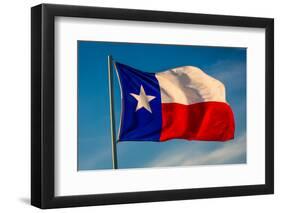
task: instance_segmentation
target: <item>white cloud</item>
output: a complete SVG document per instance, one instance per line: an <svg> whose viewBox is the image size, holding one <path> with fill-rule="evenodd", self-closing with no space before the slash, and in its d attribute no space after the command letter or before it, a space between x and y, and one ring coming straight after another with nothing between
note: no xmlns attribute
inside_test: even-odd
<svg viewBox="0 0 281 213"><path fill-rule="evenodd" d="M242 155L246 155L246 134L244 134L232 142L229 142L224 144L218 148L211 150L207 149L203 151L198 149L200 149L203 147L194 147L188 151L179 148L171 151L163 153L155 158L152 162L149 163L148 167L161 167L176 166L199 165L209 165L229 163L235 162L235 159L239 158ZM203 141L199 143L204 143Z"/></svg>
<svg viewBox="0 0 281 213"><path fill-rule="evenodd" d="M79 166L78 170L90 170L94 168L98 168L104 166L106 169L107 165L108 164L104 165L108 158L109 157L111 157L111 154L110 149L104 148L102 149L100 149L100 151L95 153L84 159L82 158L77 161L84 161L80 163L79 162Z"/></svg>

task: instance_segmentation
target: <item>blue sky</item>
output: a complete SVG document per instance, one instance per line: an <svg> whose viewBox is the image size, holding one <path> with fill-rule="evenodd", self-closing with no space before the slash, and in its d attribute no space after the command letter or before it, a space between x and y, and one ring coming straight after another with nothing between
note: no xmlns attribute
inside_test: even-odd
<svg viewBox="0 0 281 213"><path fill-rule="evenodd" d="M147 72L156 72L175 67L187 65L196 66L203 70L208 74L216 78L224 83L226 88L226 97L234 113L236 126L235 139L227 143L177 140L171 140L165 143L129 142L117 143L118 168L137 168L179 166L212 165L246 163L246 48L240 48L212 47L198 46L188 46L153 44L120 43L112 42L78 41L78 170L112 169L110 129L108 83L107 64L107 56L112 55L115 60L128 65ZM121 105L120 91L116 75L114 75L114 90L116 125L118 131Z"/></svg>

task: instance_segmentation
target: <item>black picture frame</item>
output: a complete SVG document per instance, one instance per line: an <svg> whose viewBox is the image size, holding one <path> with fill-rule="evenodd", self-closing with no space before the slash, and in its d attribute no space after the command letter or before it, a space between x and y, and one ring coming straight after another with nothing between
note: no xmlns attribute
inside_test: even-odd
<svg viewBox="0 0 281 213"><path fill-rule="evenodd" d="M113 204L131 203L175 200L205 198L270 194L274 193L274 20L269 18L244 17L201 14L156 11L121 9L95 7L42 4L31 8L31 124L31 204L42 209L51 208L83 206ZM231 186L207 188L154 191L121 193L65 196L56 197L54 194L55 185L54 156L55 113L54 64L54 21L57 16L70 17L97 18L104 19L127 20L153 22L209 25L247 27L256 28L264 28L266 33L265 63L266 106L265 119L266 123L265 148L265 184L257 185L235 186Z"/></svg>

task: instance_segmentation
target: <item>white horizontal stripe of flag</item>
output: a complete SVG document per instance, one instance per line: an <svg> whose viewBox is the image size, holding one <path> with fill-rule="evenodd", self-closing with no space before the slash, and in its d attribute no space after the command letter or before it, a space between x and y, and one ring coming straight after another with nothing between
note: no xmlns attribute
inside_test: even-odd
<svg viewBox="0 0 281 213"><path fill-rule="evenodd" d="M196 67L190 66L184 66L157 73L156 77L159 83L161 95L161 103L177 103L186 105L204 102L216 101L217 102L226 102L225 93L225 87L223 83L216 79L210 76L205 73L200 69Z"/></svg>

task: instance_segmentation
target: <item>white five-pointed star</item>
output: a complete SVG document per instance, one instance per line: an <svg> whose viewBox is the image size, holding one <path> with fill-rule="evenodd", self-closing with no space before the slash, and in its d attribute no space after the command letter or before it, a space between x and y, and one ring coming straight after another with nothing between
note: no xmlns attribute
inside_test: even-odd
<svg viewBox="0 0 281 213"><path fill-rule="evenodd" d="M141 84L140 91L139 95L132 93L129 94L131 95L138 101L137 105L136 110L137 111L142 108L144 107L147 110L151 113L152 113L152 110L151 110L149 102L156 98L155 96L146 95L145 91L142 85Z"/></svg>

